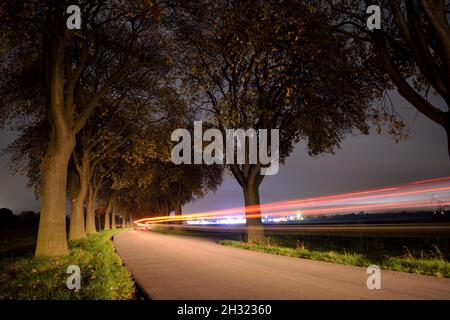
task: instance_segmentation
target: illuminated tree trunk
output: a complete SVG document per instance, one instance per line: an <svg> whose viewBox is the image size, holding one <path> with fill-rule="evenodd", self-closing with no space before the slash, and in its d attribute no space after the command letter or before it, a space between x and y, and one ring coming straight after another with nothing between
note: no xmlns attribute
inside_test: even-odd
<svg viewBox="0 0 450 320"><path fill-rule="evenodd" d="M130 225L129 223L130 219L130 215L128 212L124 218L124 223L125 227L129 227Z"/></svg>
<svg viewBox="0 0 450 320"><path fill-rule="evenodd" d="M66 199L67 177L67 167L74 144L74 137L70 135L66 135L66 139L60 137L51 139L47 152L41 164L42 190L42 204L41 208L36 250L35 256L54 256L67 255L68 251L66 233Z"/></svg>
<svg viewBox="0 0 450 320"><path fill-rule="evenodd" d="M128 216L129 217L128 222L128 227L133 227L133 216L130 212Z"/></svg>
<svg viewBox="0 0 450 320"><path fill-rule="evenodd" d="M182 214L182 207L181 202L175 202L174 206L174 210L175 216L180 216L181 218ZM182 220L176 220L177 225L178 224L181 224Z"/></svg>
<svg viewBox="0 0 450 320"><path fill-rule="evenodd" d="M113 199L111 199L108 203L108 205L105 211L104 218L104 230L110 230L110 214L112 210L112 205Z"/></svg>
<svg viewBox="0 0 450 320"><path fill-rule="evenodd" d="M246 224L247 242L264 243L265 239L264 230L261 218L260 204L259 191L259 187L264 177L260 175L260 165L250 165L246 164L241 168L236 165L231 165L230 168L232 173L243 190L246 210Z"/></svg>
<svg viewBox="0 0 450 320"><path fill-rule="evenodd" d="M111 229L116 229L116 212L115 207L114 205L111 215Z"/></svg>
<svg viewBox="0 0 450 320"><path fill-rule="evenodd" d="M75 144L75 137L65 117L64 108L64 60L65 54L64 45L61 39L52 36L49 61L50 63L50 75L49 84L50 90L49 113L49 120L51 127L50 139L47 150L40 167L42 186L42 201L35 256L53 256L68 255L66 228L66 199L68 163ZM58 25L58 21L54 24Z"/></svg>
<svg viewBox="0 0 450 320"><path fill-rule="evenodd" d="M87 155L84 155L82 159L81 163L76 163L76 169L78 174L79 180L79 187L78 191L75 196L71 202L71 215L70 219L69 240L73 240L82 239L86 237L86 231L84 211L84 204L88 190L89 186L88 182L89 162Z"/></svg>
<svg viewBox="0 0 450 320"><path fill-rule="evenodd" d="M128 212L127 214L126 212L122 214L122 221L121 225L122 223L122 228L124 228L128 226L127 224Z"/></svg>
<svg viewBox="0 0 450 320"><path fill-rule="evenodd" d="M247 239L248 242L261 243L265 242L264 230L261 218L260 203L259 193L259 189L253 181L249 181L243 189L246 209L246 217Z"/></svg>
<svg viewBox="0 0 450 320"><path fill-rule="evenodd" d="M93 234L97 232L96 229L95 205L96 195L96 191L94 186L90 184L89 188L87 200L87 204L86 223L86 233L89 234Z"/></svg>
<svg viewBox="0 0 450 320"><path fill-rule="evenodd" d="M181 216L182 214L182 206L180 202L178 202L175 204L175 208L174 211L176 216Z"/></svg>

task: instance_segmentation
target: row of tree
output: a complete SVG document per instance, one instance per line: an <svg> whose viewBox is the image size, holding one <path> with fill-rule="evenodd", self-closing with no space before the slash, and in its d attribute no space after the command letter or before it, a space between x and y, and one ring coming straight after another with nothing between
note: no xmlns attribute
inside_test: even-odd
<svg viewBox="0 0 450 320"><path fill-rule="evenodd" d="M19 137L9 148L16 169L25 171L42 202L36 255L67 255L65 219L67 198L70 199L70 239L78 239L95 231L95 209L115 217L115 211L125 215L181 213L182 204L219 186L223 168L216 166L187 165L177 166L170 162L170 132L177 127L190 128L193 120L201 118L217 129L280 129L280 160L284 162L298 141L305 140L311 155L333 151L349 133L368 134L371 126L381 127L387 125L388 132L398 138L404 138L405 126L388 103L387 92L395 87L418 110L450 132L450 113L431 104L426 96L431 89L448 105L450 52L449 3L443 0L402 1L382 0L382 29L368 30L365 0L293 0L289 1L193 0L133 0L129 1L109 0L78 1L82 14L82 27L79 31L66 29L66 11L70 1L10 1L1 4L0 122L2 126L11 126L20 132ZM260 172L262 163L250 164L247 154L244 165L231 164L228 168L242 189L246 207L259 207L259 189L264 177ZM264 241L264 232L260 218L248 218L248 241Z"/></svg>
<svg viewBox="0 0 450 320"><path fill-rule="evenodd" d="M29 184L42 199L36 256L67 255L66 214L67 198L70 205L70 218L69 239L79 239L96 232L95 215L101 213L105 215L105 230L115 225L116 214L120 213L125 221L132 220L133 216L149 214L167 214L174 209L181 213L180 206L221 182L221 171L184 167L173 168L170 162L170 131L187 125L186 106L178 94L174 80L173 62L169 53L171 45L169 37L165 35L160 6L150 1L131 1L126 4L120 1L79 1L83 22L82 30L69 30L65 26L69 1L12 1L2 5L2 74L1 78L2 98L2 125L10 125L20 133L18 139L8 147L14 169L26 173L29 178ZM18 29L25 36L17 37Z"/></svg>

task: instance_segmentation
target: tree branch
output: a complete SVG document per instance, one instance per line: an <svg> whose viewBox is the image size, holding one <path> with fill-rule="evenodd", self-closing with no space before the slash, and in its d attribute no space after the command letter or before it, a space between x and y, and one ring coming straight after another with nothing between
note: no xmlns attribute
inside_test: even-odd
<svg viewBox="0 0 450 320"><path fill-rule="evenodd" d="M114 83L116 81L128 70L127 66L122 66L124 67L119 68L115 73L108 78L103 86L98 92L97 94L92 97L84 107L77 118L74 123L74 132L77 133L84 127L88 119L98 104L99 100L106 95L109 90Z"/></svg>
<svg viewBox="0 0 450 320"><path fill-rule="evenodd" d="M435 107L431 104L423 97L412 88L404 78L400 71L395 64L387 49L382 31L376 31L374 34L374 43L378 51L380 59L385 70L397 87L400 94L422 113L429 118L444 127L448 126L444 112Z"/></svg>

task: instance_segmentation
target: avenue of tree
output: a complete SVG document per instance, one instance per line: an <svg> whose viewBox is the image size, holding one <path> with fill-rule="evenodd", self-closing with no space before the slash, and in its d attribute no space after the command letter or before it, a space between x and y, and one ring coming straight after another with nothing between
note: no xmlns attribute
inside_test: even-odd
<svg viewBox="0 0 450 320"><path fill-rule="evenodd" d="M13 0L0 4L0 127L16 131L18 137L7 149L14 170L27 175L30 186L42 200L36 256L67 255L67 239L80 239L97 231L95 220L102 215L104 229L115 228L117 215L128 221L151 215L181 214L183 205L219 187L225 169L229 171L242 189L245 206L258 207L260 203L259 189L264 177L261 163L223 166L213 165L175 165L170 160L171 146L170 133L177 128L191 128L194 121L200 119L217 129L280 129L280 162L287 158L297 142L305 140L311 155L334 151L349 134L368 134L371 127L384 128L397 139L405 138L405 124L395 116L395 109L385 103L389 90L396 90L420 112L450 132L450 111L437 108L427 98L430 92L439 95L449 107L450 73L450 51L449 2L442 0L400 1L382 0L382 29L370 30L366 27L366 0L294 0L290 1L192 0L78 0L82 16L81 30L66 28L68 0L26 2ZM247 223L248 241L264 242L264 229L260 218L248 218ZM70 217L69 233L66 234L66 215Z"/></svg>

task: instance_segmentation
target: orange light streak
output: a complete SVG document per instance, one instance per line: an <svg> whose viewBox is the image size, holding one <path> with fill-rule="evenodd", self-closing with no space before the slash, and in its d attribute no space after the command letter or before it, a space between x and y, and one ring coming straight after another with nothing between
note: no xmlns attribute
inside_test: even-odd
<svg viewBox="0 0 450 320"><path fill-rule="evenodd" d="M341 207L330 209L322 209L308 210L302 211L302 215L314 214L318 214L338 212L351 212L356 210L358 211L366 209L372 209L373 211L377 211L383 209L400 209L423 208L436 206L435 204L425 203L409 204L406 202L394 205L392 204L366 205L367 206L353 206ZM170 218L168 217L164 217L157 221L143 221L147 219L143 219L133 222L139 225L149 225L153 223L160 223L174 221L196 220L200 220L205 218L199 217L189 217L191 218L183 217L177 217L177 219ZM278 212L269 213L271 217L280 216L285 216L293 213L290 211L280 211ZM261 218L267 214L247 214L245 218ZM450 205L450 202L445 202L441 205ZM217 217L212 215L208 218L213 219Z"/></svg>
<svg viewBox="0 0 450 320"><path fill-rule="evenodd" d="M364 191L347 193L284 201L266 204L259 206L252 206L202 212L188 214L181 216L164 216L140 219L133 222L139 224L160 223L162 222L226 218L232 215L246 213L245 217L249 218L266 216L277 216L289 214L292 215L293 211L283 211L280 209L294 208L301 209L302 214L337 213L357 210L374 209L386 209L407 208L436 206L436 204L430 204L426 203L416 204L412 201L401 202L395 201L391 201L387 203L362 205L357 204L348 206L306 210L303 208L335 205L342 202L347 202L398 197L425 194L432 192L450 191L450 186L427 188L412 190L401 191L400 189L413 188L421 184L428 184L450 180L450 177L439 178L417 181L397 186L385 188L372 189ZM389 192L399 190L400 191L391 193ZM440 205L446 205L441 203Z"/></svg>

